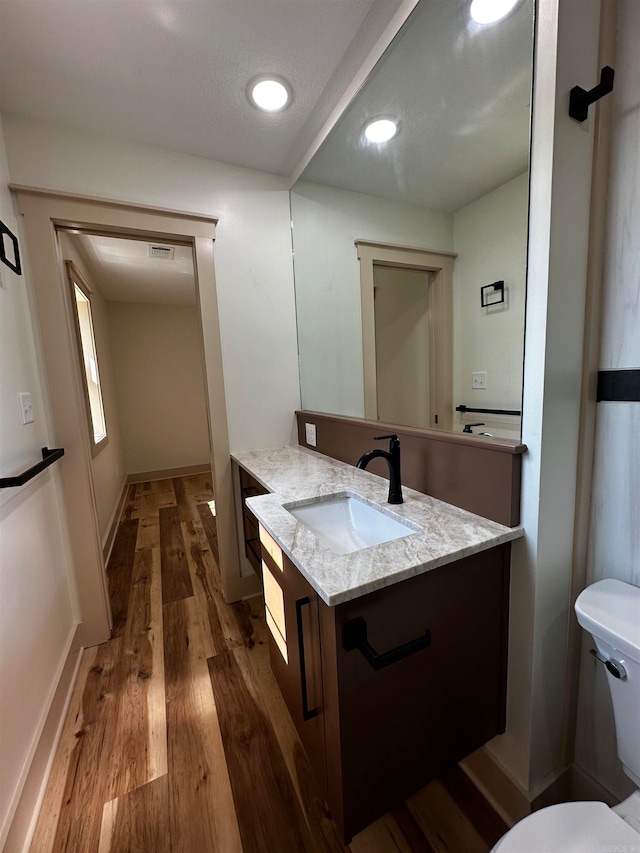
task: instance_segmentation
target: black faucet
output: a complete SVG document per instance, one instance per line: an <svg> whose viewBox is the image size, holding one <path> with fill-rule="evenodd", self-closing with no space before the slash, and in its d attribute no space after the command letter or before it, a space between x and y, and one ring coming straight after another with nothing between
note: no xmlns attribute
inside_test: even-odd
<svg viewBox="0 0 640 853"><path fill-rule="evenodd" d="M388 464L390 473L390 480L388 498L389 504L399 504L403 502L401 482L400 455L400 442L396 434L392 434L376 437L373 440L381 440L390 439L390 448L388 452L380 449L373 449L366 452L359 459L356 466L361 469L365 469L369 462L375 458L385 458Z"/></svg>
<svg viewBox="0 0 640 853"><path fill-rule="evenodd" d="M468 423L464 426L463 431L463 433L469 434L473 434L472 431L472 427L482 426L486 424L483 422L479 422L477 423Z"/></svg>

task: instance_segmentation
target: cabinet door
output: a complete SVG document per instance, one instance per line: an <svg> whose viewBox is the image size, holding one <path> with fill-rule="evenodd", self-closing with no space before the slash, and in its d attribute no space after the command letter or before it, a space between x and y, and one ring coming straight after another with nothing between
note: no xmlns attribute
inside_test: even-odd
<svg viewBox="0 0 640 853"><path fill-rule="evenodd" d="M318 607L318 599L316 593L286 556L282 554L282 570L270 555L274 547L269 543L269 550L262 544L262 565L267 623L270 630L270 659L272 669L315 774L321 785L323 797L325 793L325 745Z"/></svg>
<svg viewBox="0 0 640 853"><path fill-rule="evenodd" d="M339 707L340 746L337 750L327 725L327 756L330 790L337 787L332 780L339 777L342 787L345 838L352 836L403 799L504 730L506 675L509 544L469 557L335 607L337 685L333 692L329 682L324 684L328 719L333 719L332 694L337 692ZM333 814L337 813L332 795L328 799ZM361 639L353 643L354 626ZM323 654L327 654L328 641L323 644Z"/></svg>

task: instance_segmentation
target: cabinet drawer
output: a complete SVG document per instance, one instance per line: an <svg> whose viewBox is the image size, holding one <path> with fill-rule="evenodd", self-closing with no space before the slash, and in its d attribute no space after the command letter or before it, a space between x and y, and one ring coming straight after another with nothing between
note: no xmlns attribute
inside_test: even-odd
<svg viewBox="0 0 640 853"><path fill-rule="evenodd" d="M258 537L249 537L245 539L245 554L251 565L256 573L260 575L261 569L261 562L259 550L260 545Z"/></svg>
<svg viewBox="0 0 640 853"><path fill-rule="evenodd" d="M243 534L245 545L245 554L254 571L259 575L261 574L260 539L257 521L245 504L246 498L268 493L266 489L246 471L240 466L239 473L241 492Z"/></svg>
<svg viewBox="0 0 640 853"><path fill-rule="evenodd" d="M267 494L268 490L253 477L244 469L240 466L240 480L243 502L248 497L252 497L258 495Z"/></svg>
<svg viewBox="0 0 640 853"><path fill-rule="evenodd" d="M263 561L262 566L266 621L274 641L286 664L289 662L285 610L284 594L281 587L275 579L268 566Z"/></svg>
<svg viewBox="0 0 640 853"><path fill-rule="evenodd" d="M250 510L245 506L243 508L243 513L245 529L251 532L251 536L252 535L259 539L259 532L258 523L256 518Z"/></svg>
<svg viewBox="0 0 640 853"><path fill-rule="evenodd" d="M260 525L259 528L259 536L262 547L272 562L280 571L284 571L284 556L281 549L265 528ZM296 574L298 570L292 567Z"/></svg>

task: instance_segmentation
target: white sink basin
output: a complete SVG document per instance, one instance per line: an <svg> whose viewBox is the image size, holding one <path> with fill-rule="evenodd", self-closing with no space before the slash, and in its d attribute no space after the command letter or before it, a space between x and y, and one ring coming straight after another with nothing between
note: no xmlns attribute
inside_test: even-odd
<svg viewBox="0 0 640 853"><path fill-rule="evenodd" d="M345 554L410 535L421 530L420 527L383 508L369 503L355 493L342 493L325 496L314 500L283 505L285 509L327 546L334 554Z"/></svg>

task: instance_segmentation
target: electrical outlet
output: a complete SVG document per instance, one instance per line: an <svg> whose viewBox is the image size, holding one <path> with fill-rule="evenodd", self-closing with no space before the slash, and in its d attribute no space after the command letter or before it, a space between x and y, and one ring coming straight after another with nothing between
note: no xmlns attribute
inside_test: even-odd
<svg viewBox="0 0 640 853"><path fill-rule="evenodd" d="M33 406L30 393L26 392L22 392L18 394L19 398L23 425L34 423Z"/></svg>
<svg viewBox="0 0 640 853"><path fill-rule="evenodd" d="M316 447L317 445L316 428L316 424L305 423L305 435L306 443L311 446Z"/></svg>
<svg viewBox="0 0 640 853"><path fill-rule="evenodd" d="M486 389L487 385L487 371L480 371L478 372L472 372L472 389Z"/></svg>

